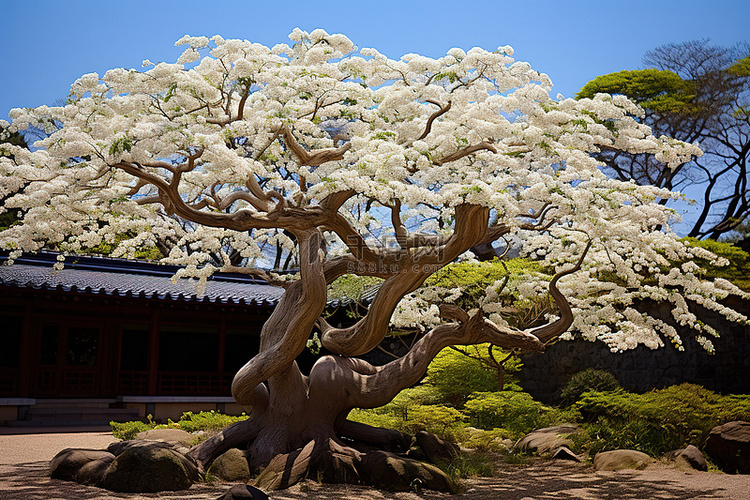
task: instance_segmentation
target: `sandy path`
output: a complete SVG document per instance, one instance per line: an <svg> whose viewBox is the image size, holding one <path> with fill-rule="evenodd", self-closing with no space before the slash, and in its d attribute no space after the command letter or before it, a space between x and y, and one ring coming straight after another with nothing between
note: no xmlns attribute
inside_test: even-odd
<svg viewBox="0 0 750 500"><path fill-rule="evenodd" d="M707 472L687 472L661 464L654 465L645 470L598 473L588 466L560 461L542 461L526 466L500 465L494 477L465 480L466 492L455 496L431 492L414 493L410 492L383 492L363 487L321 485L309 482L272 494L271 498L279 500L420 500L455 500L600 499L717 499L750 500L750 475L729 475ZM103 448L115 439L108 432L73 433L18 435L0 435L0 500L90 500L164 498L194 500L217 499L231 484L197 484L186 491L151 494L124 494L52 479L47 476L49 459L64 447Z"/></svg>

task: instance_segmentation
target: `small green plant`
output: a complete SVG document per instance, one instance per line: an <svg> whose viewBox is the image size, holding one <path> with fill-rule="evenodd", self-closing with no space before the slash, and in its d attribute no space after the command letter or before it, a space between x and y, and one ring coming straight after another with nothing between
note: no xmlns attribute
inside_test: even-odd
<svg viewBox="0 0 750 500"><path fill-rule="evenodd" d="M152 429L177 428L190 432L201 431L207 431L221 429L234 423L249 418L244 413L239 416L232 416L213 411L196 413L190 412L185 412L177 422L173 422L170 418L166 424L158 424L154 422L151 415L146 416L148 421L110 422L113 436L122 440L128 440L135 439L138 433Z"/></svg>
<svg viewBox="0 0 750 500"><path fill-rule="evenodd" d="M561 404L566 407L570 406L579 400L582 394L589 391L598 391L602 392L620 390L621 386L615 377L610 373L605 371L589 368L573 375L563 389L561 393Z"/></svg>
<svg viewBox="0 0 750 500"><path fill-rule="evenodd" d="M491 477L494 473L494 465L492 457L490 454L479 452L464 452L455 457L452 461L438 464L436 465L450 476L455 479L470 477Z"/></svg>

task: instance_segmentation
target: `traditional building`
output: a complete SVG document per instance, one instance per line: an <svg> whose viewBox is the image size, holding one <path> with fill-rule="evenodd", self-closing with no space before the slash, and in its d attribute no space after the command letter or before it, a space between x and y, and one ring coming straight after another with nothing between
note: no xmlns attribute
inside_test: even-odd
<svg viewBox="0 0 750 500"><path fill-rule="evenodd" d="M17 259L13 265L0 265L0 423L99 423L110 419L152 416L158 419L177 418L182 411L212 409L240 411L229 395L233 374L258 351L260 329L280 298L282 290L244 275L216 274L200 292L196 280L171 280L177 267L152 263L100 257L69 257L61 271L53 270L57 254L45 253Z"/></svg>

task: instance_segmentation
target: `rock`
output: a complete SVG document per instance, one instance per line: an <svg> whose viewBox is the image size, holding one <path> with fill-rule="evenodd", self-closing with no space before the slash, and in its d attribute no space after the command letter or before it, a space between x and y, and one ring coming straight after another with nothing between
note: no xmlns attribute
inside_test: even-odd
<svg viewBox="0 0 750 500"><path fill-rule="evenodd" d="M169 428L165 429L153 429L141 432L136 435L136 439L139 440L160 441L189 448L195 440L195 436L190 433L180 429Z"/></svg>
<svg viewBox="0 0 750 500"><path fill-rule="evenodd" d="M166 449L173 449L174 445L166 442L154 441L132 440L128 440L126 441L115 442L108 445L107 451L116 456L118 456L131 447L141 447L146 446L153 447L158 447Z"/></svg>
<svg viewBox="0 0 750 500"><path fill-rule="evenodd" d="M594 468L598 471L615 471L625 469L636 469L640 470L645 468L654 461L650 456L644 453L633 450L615 450L597 453L594 458Z"/></svg>
<svg viewBox="0 0 750 500"><path fill-rule="evenodd" d="M679 465L685 466L696 470L707 471L707 464L705 458L698 448L692 445L688 445L686 448L674 451L668 454L668 458L674 461Z"/></svg>
<svg viewBox="0 0 750 500"><path fill-rule="evenodd" d="M79 484L100 486L102 483L104 475L115 458L114 455L109 454L105 456L87 463L81 467L75 479Z"/></svg>
<svg viewBox="0 0 750 500"><path fill-rule="evenodd" d="M443 440L434 434L424 431L420 431L415 436L416 442L423 452L429 462L436 463L440 461L445 461L449 462L459 455L459 449L456 445Z"/></svg>
<svg viewBox="0 0 750 500"><path fill-rule="evenodd" d="M197 467L185 457L162 443L143 441L140 445L136 444L132 445L120 453L114 460L105 473L101 485L107 489L120 492L150 492L183 490L188 488L201 477Z"/></svg>
<svg viewBox="0 0 750 500"><path fill-rule="evenodd" d="M733 421L713 428L710 432L703 450L721 470L728 473L750 474L750 422L740 421Z"/></svg>
<svg viewBox="0 0 750 500"><path fill-rule="evenodd" d="M283 489L295 484L305 478L309 469L312 452L315 443L311 441L303 448L288 454L275 456L271 461L256 479L255 486L267 491Z"/></svg>
<svg viewBox="0 0 750 500"><path fill-rule="evenodd" d="M360 472L365 482L377 488L398 491L418 490L422 488L453 493L457 492L457 485L443 471L432 465L406 458L402 458L388 452L376 451L366 454L361 463Z"/></svg>
<svg viewBox="0 0 750 500"><path fill-rule="evenodd" d="M571 447L574 443L566 436L578 432L578 427L573 424L562 424L556 426L535 430L520 439L514 446L517 450L525 452L531 452L539 454L552 453L562 446Z"/></svg>
<svg viewBox="0 0 750 500"><path fill-rule="evenodd" d="M582 461L580 457L574 453L567 446L561 446L551 453L551 458L555 459L564 460L569 460L578 462Z"/></svg>
<svg viewBox="0 0 750 500"><path fill-rule="evenodd" d="M249 481L251 476L246 455L242 450L236 448L232 448L217 458L211 465L207 472L212 475L217 477L225 481Z"/></svg>
<svg viewBox="0 0 750 500"><path fill-rule="evenodd" d="M75 481L80 469L88 463L104 458L114 459L114 455L106 451L100 450L66 448L58 453L50 462L50 477L56 479Z"/></svg>
<svg viewBox="0 0 750 500"><path fill-rule="evenodd" d="M217 499L218 500L268 500L269 498L267 494L258 488L244 484L235 485Z"/></svg>

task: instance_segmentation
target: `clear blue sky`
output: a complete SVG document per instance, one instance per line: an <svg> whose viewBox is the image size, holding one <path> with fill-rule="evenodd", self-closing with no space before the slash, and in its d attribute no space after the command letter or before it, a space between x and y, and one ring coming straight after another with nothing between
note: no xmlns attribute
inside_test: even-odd
<svg viewBox="0 0 750 500"><path fill-rule="evenodd" d="M344 33L360 47L373 47L393 58L413 51L437 58L453 47L469 48L476 46L492 49L505 44L515 47L515 59L529 61L536 70L548 73L556 87L552 92L570 96L594 76L620 70L640 68L642 53L661 44L710 37L715 44L728 45L750 39L750 0L556 0L470 0L276 1L224 0L210 1L174 1L0 0L0 31L4 42L0 57L0 118L5 118L12 107L47 105L67 96L71 83L80 75L94 71L101 73L113 67L140 68L142 60L174 61L182 51L172 44L184 34L243 38L269 45L287 41L287 36L295 26L308 31L320 27L331 33Z"/></svg>

